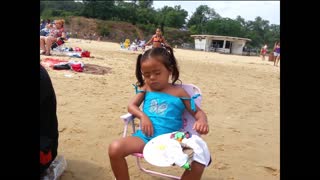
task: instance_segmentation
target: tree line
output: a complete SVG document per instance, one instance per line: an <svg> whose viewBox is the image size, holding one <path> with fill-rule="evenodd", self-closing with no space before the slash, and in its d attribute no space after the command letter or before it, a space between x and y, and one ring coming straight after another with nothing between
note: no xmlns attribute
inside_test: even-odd
<svg viewBox="0 0 320 180"><path fill-rule="evenodd" d="M40 1L40 14L41 18L76 16L83 16L89 18L95 18L103 20L122 21L129 22L143 28L143 30L153 33L156 27L160 27L164 33L166 33L165 28L166 27L188 30L192 34L211 34L227 36L250 38L253 41L248 44L248 47L254 47L258 48L262 46L266 43L269 47L273 47L274 42L280 40L280 25L272 24L267 20L265 20L258 16L254 21L247 21L239 15L236 19L225 18L219 15L214 9L209 7L206 5L200 5L188 20L188 12L179 5L173 7L165 6L159 9L154 9L152 0L134 0L128 1L118 0L98 1L94 0L72 1L50 1Z"/></svg>

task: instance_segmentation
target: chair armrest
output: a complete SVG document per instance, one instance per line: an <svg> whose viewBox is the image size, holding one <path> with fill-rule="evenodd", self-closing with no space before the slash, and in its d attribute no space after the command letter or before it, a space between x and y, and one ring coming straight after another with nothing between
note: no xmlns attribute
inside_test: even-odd
<svg viewBox="0 0 320 180"><path fill-rule="evenodd" d="M126 123L127 123L131 121L135 118L132 114L128 113L126 114L125 114L119 117L125 122Z"/></svg>
<svg viewBox="0 0 320 180"><path fill-rule="evenodd" d="M135 126L133 121L135 117L131 114L130 113L126 113L128 114L125 114L119 117L124 121L124 124L125 122L123 133L123 137L126 137L127 135L128 125L131 120L132 122L133 133L134 131L135 133Z"/></svg>

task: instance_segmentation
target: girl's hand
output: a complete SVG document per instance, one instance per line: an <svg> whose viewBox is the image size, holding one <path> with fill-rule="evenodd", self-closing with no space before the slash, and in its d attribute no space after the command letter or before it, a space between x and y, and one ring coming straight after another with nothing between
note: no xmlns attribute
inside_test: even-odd
<svg viewBox="0 0 320 180"><path fill-rule="evenodd" d="M209 128L208 124L206 120L198 119L200 120L196 120L194 124L193 129L195 130L200 134L207 134L209 132Z"/></svg>
<svg viewBox="0 0 320 180"><path fill-rule="evenodd" d="M150 120L147 116L143 116L142 118L141 116L141 129L142 131L145 135L151 137L149 136L153 136L154 130L153 131L153 126Z"/></svg>

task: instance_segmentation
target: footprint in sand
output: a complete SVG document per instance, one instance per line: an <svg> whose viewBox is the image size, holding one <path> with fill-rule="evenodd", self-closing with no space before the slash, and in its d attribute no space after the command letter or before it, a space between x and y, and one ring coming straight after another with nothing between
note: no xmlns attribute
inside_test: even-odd
<svg viewBox="0 0 320 180"><path fill-rule="evenodd" d="M59 104L60 106L64 106L68 104L68 102L64 102Z"/></svg>
<svg viewBox="0 0 320 180"><path fill-rule="evenodd" d="M67 129L68 128L63 127L65 128L63 128L60 130L59 131L60 133Z"/></svg>
<svg viewBox="0 0 320 180"><path fill-rule="evenodd" d="M104 60L104 58L102 57L94 57L97 59Z"/></svg>
<svg viewBox="0 0 320 180"><path fill-rule="evenodd" d="M233 129L233 133L234 132L240 133L240 131L235 129Z"/></svg>
<svg viewBox="0 0 320 180"><path fill-rule="evenodd" d="M229 168L227 163L217 162L219 163L214 164L214 166L213 166L215 169L224 170Z"/></svg>
<svg viewBox="0 0 320 180"><path fill-rule="evenodd" d="M274 176L275 176L279 175L280 171L279 169L273 167L267 166L263 166L263 167L266 171Z"/></svg>
<svg viewBox="0 0 320 180"><path fill-rule="evenodd" d="M79 133L83 133L87 132L83 130L78 128L73 128L75 129L71 129L70 132L70 133L74 133L81 134Z"/></svg>
<svg viewBox="0 0 320 180"><path fill-rule="evenodd" d="M217 146L217 149L220 151L224 151L224 144L221 144Z"/></svg>
<svg viewBox="0 0 320 180"><path fill-rule="evenodd" d="M230 129L234 132L238 133L242 132L232 127L227 128Z"/></svg>

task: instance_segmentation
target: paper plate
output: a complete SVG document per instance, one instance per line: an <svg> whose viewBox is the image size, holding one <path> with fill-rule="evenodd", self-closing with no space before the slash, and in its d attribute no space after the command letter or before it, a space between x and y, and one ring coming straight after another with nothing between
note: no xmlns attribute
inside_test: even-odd
<svg viewBox="0 0 320 180"><path fill-rule="evenodd" d="M174 162L174 154L172 154L172 152L183 151L179 142L175 140L170 138L171 133L167 133L169 134L164 134L156 137L148 142L145 146L143 151L143 155L146 161L151 164L156 166L163 167L167 167L171 166Z"/></svg>

